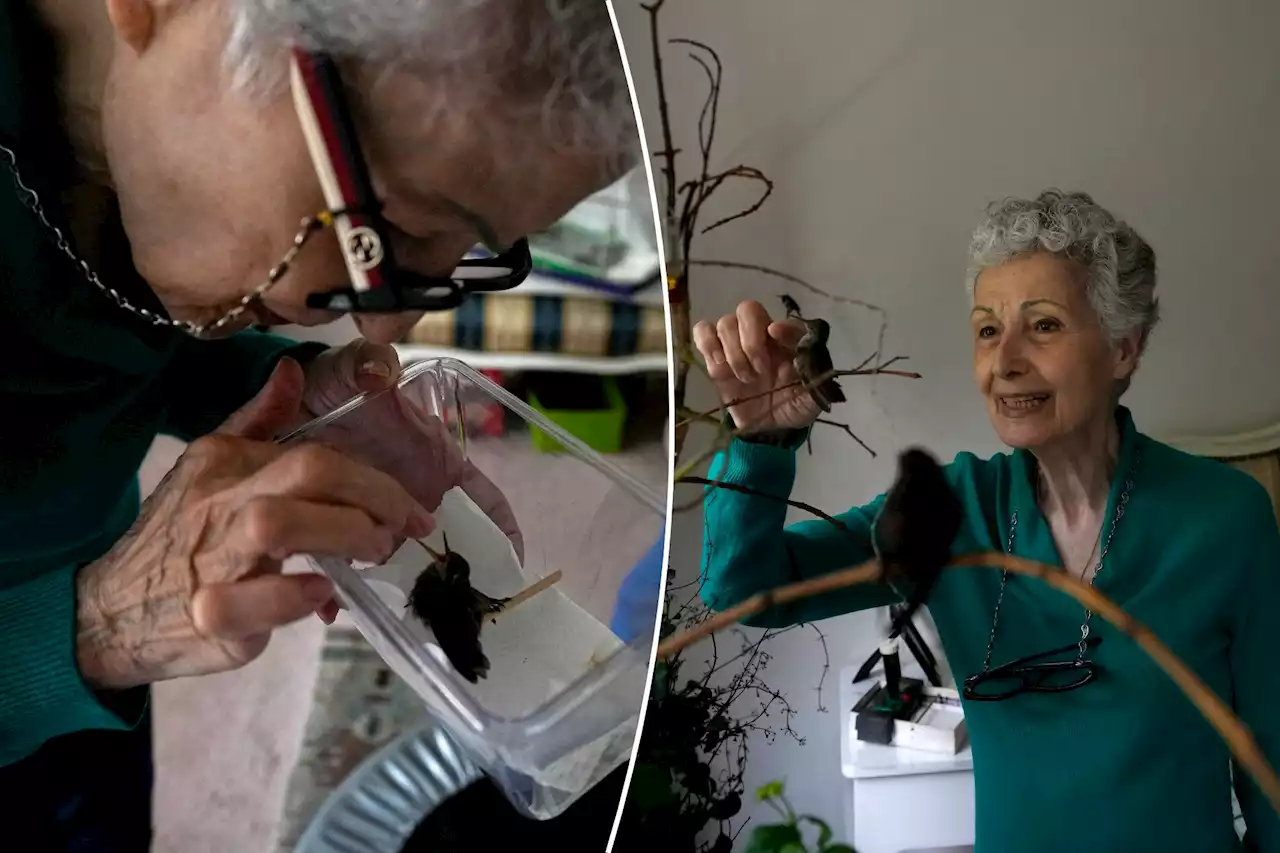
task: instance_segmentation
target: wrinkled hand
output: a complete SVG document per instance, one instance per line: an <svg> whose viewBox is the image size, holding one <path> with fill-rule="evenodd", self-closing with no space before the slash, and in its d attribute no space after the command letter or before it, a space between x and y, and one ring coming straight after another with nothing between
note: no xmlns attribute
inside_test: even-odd
<svg viewBox="0 0 1280 853"><path fill-rule="evenodd" d="M464 458L455 438L441 420L432 413L424 394L426 383L417 387L395 388L401 367L393 347L358 340L318 356L308 367L306 407L315 416L331 411L361 392L386 392L368 398L359 409L307 436L308 440L319 441L396 478L413 498L432 513L439 507L445 493L457 486L507 535L522 563L525 555L522 535L509 503L497 486L471 462ZM327 624L334 620L339 606L331 600L316 611Z"/></svg>
<svg viewBox="0 0 1280 853"><path fill-rule="evenodd" d="M822 412L810 393L801 385L793 364L797 346L806 331L799 320L772 321L766 309L758 301L748 300L739 304L735 313L722 316L715 324L701 320L692 329L693 338L723 404L738 400L746 400L727 409L743 435L781 428L802 428L813 424ZM768 395L774 388L783 389Z"/></svg>
<svg viewBox="0 0 1280 853"><path fill-rule="evenodd" d="M214 434L193 442L145 504L133 528L105 555L77 575L77 663L86 682L98 689L120 689L177 677L235 669L262 654L274 629L303 617L333 595L332 584L321 575L282 575L282 561L295 554L322 554L380 562L391 555L396 538L428 535L435 525L429 513L392 477L316 443L282 446L273 439L300 415L304 385L303 370L288 358L279 364L263 390Z"/></svg>

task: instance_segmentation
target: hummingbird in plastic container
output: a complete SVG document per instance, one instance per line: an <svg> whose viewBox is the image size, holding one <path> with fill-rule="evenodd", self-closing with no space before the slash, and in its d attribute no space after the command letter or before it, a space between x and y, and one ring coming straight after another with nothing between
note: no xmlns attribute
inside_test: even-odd
<svg viewBox="0 0 1280 853"><path fill-rule="evenodd" d="M846 396L833 376L815 384L815 380L831 372L834 366L828 347L831 326L823 319L808 319L801 316L799 306L793 298L784 294L780 298L786 310L786 318L800 320L805 326L805 332L796 347L793 366L800 380L804 383L812 398L824 412L829 413L834 404L846 402Z"/></svg>
<svg viewBox="0 0 1280 853"><path fill-rule="evenodd" d="M873 543L887 582L906 586L907 604L893 620L889 638L896 638L919 608L927 600L950 557L951 547L963 521L963 508L946 478L945 471L931 454L919 448L910 448L899 456L897 478L885 497L872 529Z"/></svg>
<svg viewBox="0 0 1280 853"><path fill-rule="evenodd" d="M488 675L490 663L483 651L480 640L481 627L485 619L502 611L510 599L492 598L474 589L470 584L471 569L466 559L450 549L445 534L443 554L422 543L433 559L424 571L418 576L408 597L406 607L433 632L440 647L454 668L473 685Z"/></svg>
<svg viewBox="0 0 1280 853"><path fill-rule="evenodd" d="M445 551L441 553L420 542L433 561L420 573L408 595L406 606L424 625L432 630L440 647L456 671L473 684L488 676L490 663L482 648L480 634L484 621L519 605L558 582L561 577L560 570L554 571L510 597L495 598L480 592L471 585L471 568L467 560L449 548L447 534L442 534Z"/></svg>

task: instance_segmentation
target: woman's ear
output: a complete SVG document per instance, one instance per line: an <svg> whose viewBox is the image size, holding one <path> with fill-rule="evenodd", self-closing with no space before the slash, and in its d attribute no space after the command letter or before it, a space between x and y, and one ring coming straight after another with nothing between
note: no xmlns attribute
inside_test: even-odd
<svg viewBox="0 0 1280 853"><path fill-rule="evenodd" d="M137 54L143 53L152 42L156 25L156 11L152 4L152 0L106 0L109 18L119 38L132 50Z"/></svg>
<svg viewBox="0 0 1280 853"><path fill-rule="evenodd" d="M1113 349L1114 366L1113 377L1117 380L1124 380L1130 378L1137 367L1143 334L1143 330L1139 329L1130 333L1116 343Z"/></svg>

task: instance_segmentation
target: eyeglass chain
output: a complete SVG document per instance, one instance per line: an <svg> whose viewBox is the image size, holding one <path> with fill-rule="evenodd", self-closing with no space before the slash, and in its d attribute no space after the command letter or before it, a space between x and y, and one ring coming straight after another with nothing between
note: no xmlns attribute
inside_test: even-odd
<svg viewBox="0 0 1280 853"><path fill-rule="evenodd" d="M1127 475L1124 489L1118 501L1108 534L1089 582L1092 587L1098 574L1102 569L1120 520L1123 516L1134 484L1134 478L1140 455L1139 451L1135 448L1135 455ZM993 614L992 624L982 672L984 675L989 671L992 654L997 635L998 621L1010 572L1006 569L1002 573L1001 585ZM1093 612L1086 608L1084 618L1080 628L1081 635L1078 645L1077 665L1083 662L1087 649L1087 641L1090 635L1090 625ZM1018 519L1018 514L1016 508L1011 515L1009 536L1007 541L1006 552L1012 556Z"/></svg>
<svg viewBox="0 0 1280 853"><path fill-rule="evenodd" d="M178 328L196 337L202 337L222 328L242 315L250 306L283 277L303 246L315 233L332 224L333 213L327 212L304 219L285 257L269 271L266 281L240 299L236 305L214 322L202 324L169 319L147 309L135 306L115 289L103 283L87 262L76 254L60 230L48 220L37 193L24 183L16 163L16 154L0 143L0 151L4 156L20 199L54 237L57 247L80 267L83 274L92 285L123 309L147 320L154 325Z"/></svg>

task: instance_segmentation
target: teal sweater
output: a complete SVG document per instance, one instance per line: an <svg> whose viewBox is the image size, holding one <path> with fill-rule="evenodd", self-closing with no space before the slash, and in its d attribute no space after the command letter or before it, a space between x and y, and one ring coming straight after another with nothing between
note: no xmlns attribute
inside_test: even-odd
<svg viewBox="0 0 1280 853"><path fill-rule="evenodd" d="M0 338L5 344L5 366L0 372L0 601L0 765L13 764L53 737L85 729L126 729L137 724L146 705L147 689L101 697L82 682L75 663L75 576L80 567L102 555L132 523L139 509L137 471L153 439L163 432L187 441L212 430L260 388L279 357L286 354L305 360L324 348L251 331L210 343L134 319L88 284L78 267L59 252L39 222L21 202L4 164L0 161ZM55 109L50 44L20 3L0 3L0 142L15 152L26 183L37 191L51 220L69 234L57 198L74 169ZM137 304L159 310L155 297L137 277L110 282Z"/></svg>
<svg viewBox="0 0 1280 853"><path fill-rule="evenodd" d="M1238 850L1230 803L1229 754L1221 739L1159 668L1130 640L1095 615L1090 629L1104 638L1092 656L1104 669L1096 682L1064 694L1027 694L1002 702L964 703L974 757L977 853L1224 853ZM1280 534L1268 495L1254 479L1221 463L1186 454L1139 434L1123 406L1117 413L1123 441L1108 510L1108 526L1136 447L1142 452L1130 498L1095 586L1159 635L1251 728L1272 765L1280 767L1280 648L1273 620L1280 611ZM706 501L703 598L710 607L722 610L762 590L854 565L871 558L870 529L883 497L839 515L854 537L817 518L783 528L787 506L772 500L709 487ZM952 553L1005 550L1012 512L1019 513L1014 551L1019 556L1061 566L1049 527L1035 502L1031 454L1019 450L984 460L962 452L945 470L966 514ZM981 671L1000 580L998 569L945 571L928 603L956 680ZM1010 576L991 665L1069 644L1078 638L1083 609L1073 601L1032 579ZM715 462L711 476L780 497L790 494L797 469L794 450L735 441ZM887 605L895 599L885 588L863 585L777 607L749 620L751 625L779 627ZM1280 820L1242 772L1236 784L1250 837L1264 853L1280 853Z"/></svg>

